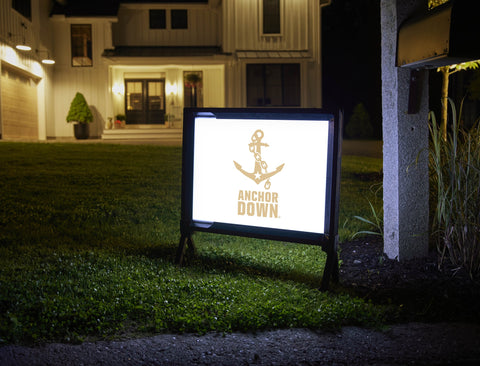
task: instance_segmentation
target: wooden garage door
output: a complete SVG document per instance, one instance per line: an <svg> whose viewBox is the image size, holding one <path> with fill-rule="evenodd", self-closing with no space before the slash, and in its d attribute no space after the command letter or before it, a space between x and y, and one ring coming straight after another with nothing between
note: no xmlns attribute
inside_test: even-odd
<svg viewBox="0 0 480 366"><path fill-rule="evenodd" d="M1 127L2 139L19 139L38 140L37 97L36 83L31 77L11 68L2 65L1 86Z"/></svg>

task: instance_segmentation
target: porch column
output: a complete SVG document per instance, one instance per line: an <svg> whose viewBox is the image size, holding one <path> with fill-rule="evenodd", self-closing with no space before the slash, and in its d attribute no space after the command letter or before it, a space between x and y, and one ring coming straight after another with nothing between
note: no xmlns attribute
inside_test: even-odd
<svg viewBox="0 0 480 366"><path fill-rule="evenodd" d="M383 144L383 166L384 176L383 180L384 208L384 251L390 259L404 260L426 256L428 252L429 206L428 156L428 74L425 70L419 72L416 93L420 107L415 113L409 114L408 108L411 70L396 67L396 54L397 32L402 22L421 6L426 6L426 0L381 0L381 29L382 59L381 63L382 81Z"/></svg>

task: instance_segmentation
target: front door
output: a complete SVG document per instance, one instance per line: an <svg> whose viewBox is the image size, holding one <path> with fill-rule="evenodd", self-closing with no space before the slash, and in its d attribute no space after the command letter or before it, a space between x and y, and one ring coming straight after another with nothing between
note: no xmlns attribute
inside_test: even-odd
<svg viewBox="0 0 480 366"><path fill-rule="evenodd" d="M126 79L125 84L126 124L165 124L165 79Z"/></svg>

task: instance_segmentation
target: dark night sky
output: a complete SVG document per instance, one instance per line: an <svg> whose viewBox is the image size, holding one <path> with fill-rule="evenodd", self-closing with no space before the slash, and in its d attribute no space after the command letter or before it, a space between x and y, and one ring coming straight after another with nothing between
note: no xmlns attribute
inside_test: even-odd
<svg viewBox="0 0 480 366"><path fill-rule="evenodd" d="M376 137L381 139L381 80L380 59L381 55L380 26L380 0L333 0L331 5L324 8L322 14L322 25L323 41L322 45L323 61L323 101L325 109L334 112L341 108L345 113L345 121L347 123L355 105L362 102L370 115L372 124L376 132Z"/></svg>

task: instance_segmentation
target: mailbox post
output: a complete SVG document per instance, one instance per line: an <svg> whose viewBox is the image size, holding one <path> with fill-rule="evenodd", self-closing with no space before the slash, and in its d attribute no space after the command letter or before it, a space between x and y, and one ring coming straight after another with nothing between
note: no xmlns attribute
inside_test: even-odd
<svg viewBox="0 0 480 366"><path fill-rule="evenodd" d="M425 256L428 252L429 208L428 157L428 75L426 69L480 59L480 29L477 25L475 7L479 1L469 0L455 0L433 11L427 12L425 0L381 0L382 81L382 92L384 180L384 250L389 258L401 260Z"/></svg>

